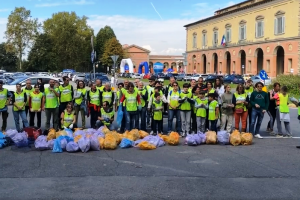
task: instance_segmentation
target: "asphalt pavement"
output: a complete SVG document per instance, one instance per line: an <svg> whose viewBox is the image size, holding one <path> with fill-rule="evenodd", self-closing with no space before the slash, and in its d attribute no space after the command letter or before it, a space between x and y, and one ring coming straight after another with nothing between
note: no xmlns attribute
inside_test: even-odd
<svg viewBox="0 0 300 200"><path fill-rule="evenodd" d="M146 199L276 199L300 199L300 172L299 168L300 162L300 149L295 148L300 142L298 138L277 138L267 137L263 139L254 139L252 146L211 145L202 145L194 147L185 146L182 138L180 146L171 146L167 145L150 151L145 151L134 148L126 149L91 151L87 153L53 153L49 151L37 151L33 148L18 148L11 146L0 150L0 199ZM291 109L291 127L294 137L300 137L299 125L296 109ZM266 128L269 117L265 115L261 129L261 136L267 136ZM11 112L11 108L9 108L8 128L14 128L14 122ZM45 123L45 116L43 112L42 117L42 129ZM164 128L167 128L167 119L164 119ZM79 127L81 124L81 120L79 115Z"/></svg>

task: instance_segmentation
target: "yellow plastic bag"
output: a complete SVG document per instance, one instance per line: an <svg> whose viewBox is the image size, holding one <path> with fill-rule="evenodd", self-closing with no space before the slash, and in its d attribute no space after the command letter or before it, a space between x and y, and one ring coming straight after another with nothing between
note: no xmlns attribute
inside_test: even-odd
<svg viewBox="0 0 300 200"><path fill-rule="evenodd" d="M234 130L230 136L230 144L234 145L232 146L236 146L240 145L241 141L241 133L240 135L239 131L235 130L235 132Z"/></svg>
<svg viewBox="0 0 300 200"><path fill-rule="evenodd" d="M102 137L98 137L98 140L100 145L100 149L104 149L104 143L105 139Z"/></svg>
<svg viewBox="0 0 300 200"><path fill-rule="evenodd" d="M110 131L105 125L104 128L102 130L103 133L106 134L110 132Z"/></svg>
<svg viewBox="0 0 300 200"><path fill-rule="evenodd" d="M253 135L250 133L242 133L241 136L241 144L244 145L251 145L253 140Z"/></svg>
<svg viewBox="0 0 300 200"><path fill-rule="evenodd" d="M74 142L77 143L78 143L78 140L82 138L82 135L78 135L74 138Z"/></svg>
<svg viewBox="0 0 300 200"><path fill-rule="evenodd" d="M60 136L67 136L67 132L64 130L56 132L56 138L58 138Z"/></svg>
<svg viewBox="0 0 300 200"><path fill-rule="evenodd" d="M108 133L104 136L106 137L108 135L112 135L116 140L118 146L120 144L122 139L116 131L112 131Z"/></svg>
<svg viewBox="0 0 300 200"><path fill-rule="evenodd" d="M165 140L163 141L167 143L168 139L168 136L166 135L159 134L159 137L163 140Z"/></svg>
<svg viewBox="0 0 300 200"><path fill-rule="evenodd" d="M216 132L212 131L208 131L207 133L206 131L206 144L216 144L217 142L217 136Z"/></svg>
<svg viewBox="0 0 300 200"><path fill-rule="evenodd" d="M179 144L180 139L180 135L176 132L171 132L167 138L165 139L168 141L166 141L169 145L173 145L175 146Z"/></svg>
<svg viewBox="0 0 300 200"><path fill-rule="evenodd" d="M126 138L132 141L135 141L140 138L140 137L139 133L137 129L134 129L129 132L127 131L123 134L124 136L124 138Z"/></svg>
<svg viewBox="0 0 300 200"><path fill-rule="evenodd" d="M50 129L47 136L47 141L51 140L56 138L56 133L55 129Z"/></svg>
<svg viewBox="0 0 300 200"><path fill-rule="evenodd" d="M109 134L105 136L104 143L104 148L109 150L113 150L117 148L117 142L115 138L112 134Z"/></svg>
<svg viewBox="0 0 300 200"><path fill-rule="evenodd" d="M141 150L151 150L156 149L156 145L155 147L154 145L149 143L150 142L144 141L143 141L137 145Z"/></svg>
<svg viewBox="0 0 300 200"><path fill-rule="evenodd" d="M149 135L148 133L142 130L139 130L139 135L141 140L142 139Z"/></svg>

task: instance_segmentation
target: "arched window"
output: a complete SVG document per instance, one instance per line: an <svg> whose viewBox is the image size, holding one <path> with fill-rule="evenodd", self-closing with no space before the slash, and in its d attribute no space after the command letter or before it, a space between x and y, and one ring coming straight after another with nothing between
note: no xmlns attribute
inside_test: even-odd
<svg viewBox="0 0 300 200"><path fill-rule="evenodd" d="M283 11L277 11L279 12L275 13L274 26L274 34L276 35L280 34L284 34L285 32L285 12Z"/></svg>
<svg viewBox="0 0 300 200"><path fill-rule="evenodd" d="M247 36L246 33L247 32L246 29L247 31L246 26L246 22L247 21L243 20L241 22L240 20L239 27L239 40L246 40L247 37L245 36Z"/></svg>
<svg viewBox="0 0 300 200"><path fill-rule="evenodd" d="M197 33L193 33L193 48L197 48Z"/></svg>

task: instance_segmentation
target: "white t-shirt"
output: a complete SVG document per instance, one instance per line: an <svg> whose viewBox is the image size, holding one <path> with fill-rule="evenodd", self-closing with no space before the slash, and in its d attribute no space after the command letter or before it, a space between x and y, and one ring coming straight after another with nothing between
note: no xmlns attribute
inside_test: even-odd
<svg viewBox="0 0 300 200"><path fill-rule="evenodd" d="M111 83L113 86L115 79L112 75L111 79Z"/></svg>

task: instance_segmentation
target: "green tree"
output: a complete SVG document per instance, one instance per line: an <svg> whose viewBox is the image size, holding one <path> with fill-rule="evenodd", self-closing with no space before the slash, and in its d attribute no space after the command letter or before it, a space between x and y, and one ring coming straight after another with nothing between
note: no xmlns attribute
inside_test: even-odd
<svg viewBox="0 0 300 200"><path fill-rule="evenodd" d="M112 38L116 37L114 32L112 28L110 26L106 26L103 28L101 28L97 34L96 39L95 51L96 51L98 61L99 59L100 61L102 57L105 50L105 44Z"/></svg>
<svg viewBox="0 0 300 200"><path fill-rule="evenodd" d="M22 57L26 48L30 48L32 43L34 40L38 32L38 30L40 26L37 19L32 19L31 16L31 11L23 7L16 7L14 11L12 11L8 18L7 26L5 34L7 41L6 49L10 52L15 52L19 58L19 68L21 71L22 67Z"/></svg>
<svg viewBox="0 0 300 200"><path fill-rule="evenodd" d="M119 57L117 61L117 63L121 63L120 62L124 57L125 59L126 54L124 51L122 46L116 38L115 37L108 40L108 41L105 46L105 49L103 55L101 59L102 63L102 65L111 67L112 65L113 67L113 61L111 58L112 55L118 55Z"/></svg>
<svg viewBox="0 0 300 200"><path fill-rule="evenodd" d="M53 42L49 35L45 34L40 34L37 38L34 45L29 53L28 58L28 62L26 66L26 71L34 71L32 72L39 71L53 71L57 70L57 59L56 54L53 49Z"/></svg>
<svg viewBox="0 0 300 200"><path fill-rule="evenodd" d="M18 59L15 53L9 52L6 50L5 43L1 43L0 46L0 68L7 71L16 71L17 67Z"/></svg>
<svg viewBox="0 0 300 200"><path fill-rule="evenodd" d="M77 70L86 68L87 62L91 62L90 60L91 44L91 37L93 34L93 29L87 25L87 20L88 18L84 16L82 17L77 16L75 12L60 12L52 15L52 18L46 20L43 27L45 34L49 35L53 43L53 50L57 59L58 71L66 68L71 68Z"/></svg>

